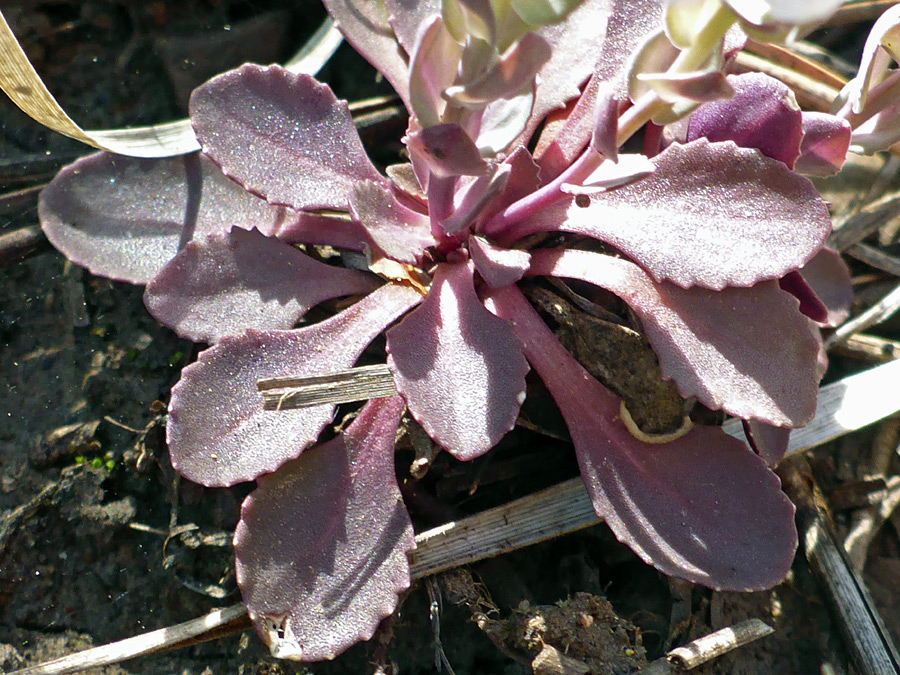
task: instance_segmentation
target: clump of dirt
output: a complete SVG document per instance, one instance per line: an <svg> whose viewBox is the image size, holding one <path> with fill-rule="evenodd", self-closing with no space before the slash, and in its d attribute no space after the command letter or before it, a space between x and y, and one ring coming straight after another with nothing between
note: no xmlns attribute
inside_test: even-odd
<svg viewBox="0 0 900 675"><path fill-rule="evenodd" d="M517 646L525 649L530 653L540 650L531 664L536 675L562 675L575 672L572 660L584 664L583 673L593 675L618 675L632 672L647 664L646 654L639 629L615 613L611 604L603 598L587 593L578 593L573 597L551 606L532 606L524 604L510 620Z"/></svg>
<svg viewBox="0 0 900 675"><path fill-rule="evenodd" d="M617 614L606 599L590 593L580 592L553 605L533 605L525 599L506 619L499 618L500 612L483 585L476 582L468 570L462 569L445 574L441 581L450 601L468 608L474 621L499 649L523 665L528 663L535 675L619 675L633 672L648 663L640 629Z"/></svg>

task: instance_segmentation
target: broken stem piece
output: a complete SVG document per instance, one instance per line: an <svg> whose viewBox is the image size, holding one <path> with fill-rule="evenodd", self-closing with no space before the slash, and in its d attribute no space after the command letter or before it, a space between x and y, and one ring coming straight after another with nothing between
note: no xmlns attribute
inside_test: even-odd
<svg viewBox="0 0 900 675"><path fill-rule="evenodd" d="M263 392L264 409L275 411L307 407L317 405L346 403L390 396L397 392L390 372L385 364L379 364L350 369L327 375L302 378L290 377L270 378L259 380L257 384L259 390Z"/></svg>

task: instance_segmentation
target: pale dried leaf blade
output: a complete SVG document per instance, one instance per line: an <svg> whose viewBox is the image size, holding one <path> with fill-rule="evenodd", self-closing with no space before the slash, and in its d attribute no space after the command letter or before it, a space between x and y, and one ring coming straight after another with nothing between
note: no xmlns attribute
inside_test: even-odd
<svg viewBox="0 0 900 675"><path fill-rule="evenodd" d="M225 626L242 619L246 622L246 610L242 602L227 607L215 610L198 618L115 642L85 650L16 671L13 675L66 675L83 671L89 669L118 663L141 656L163 652L193 643L189 641L209 639Z"/></svg>
<svg viewBox="0 0 900 675"><path fill-rule="evenodd" d="M285 377L263 379L258 382L259 391L263 391L264 409L276 411L313 406L325 403L341 404L389 396L396 394L396 388L386 363L350 369L323 376L300 378ZM274 389L284 389L281 391L271 391Z"/></svg>
<svg viewBox="0 0 900 675"><path fill-rule="evenodd" d="M147 158L171 157L196 151L200 148L189 121L184 119L156 125L106 130L85 130L72 120L52 95L30 62L2 14L0 12L0 62L4 63L0 71L0 87L14 103L34 120L59 133L94 147L127 156ZM315 73L325 64L341 42L341 38L330 19L326 20L300 52L288 63L292 72Z"/></svg>

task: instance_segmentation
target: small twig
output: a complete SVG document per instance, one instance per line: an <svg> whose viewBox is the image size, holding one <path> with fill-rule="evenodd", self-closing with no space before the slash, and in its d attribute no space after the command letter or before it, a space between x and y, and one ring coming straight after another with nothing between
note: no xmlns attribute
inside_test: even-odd
<svg viewBox="0 0 900 675"><path fill-rule="evenodd" d="M876 248L862 243L857 243L846 249L846 253L860 261L895 276L900 277L900 258L888 255Z"/></svg>
<svg viewBox="0 0 900 675"><path fill-rule="evenodd" d="M346 403L395 395L396 390L392 376L385 363L376 365L359 367L327 375L302 378L292 377L266 378L258 381L257 386L263 393L263 406L265 410L276 411L306 407L328 403Z"/></svg>
<svg viewBox="0 0 900 675"><path fill-rule="evenodd" d="M861 675L900 675L900 655L887 632L863 581L849 563L830 526L830 519L824 508L824 499L818 490L808 465L804 459L798 457L782 465L779 470L785 488L797 508L798 527L810 568L823 588L845 640L854 666Z"/></svg>
<svg viewBox="0 0 900 675"><path fill-rule="evenodd" d="M857 333L848 337L847 340L834 346L833 352L840 355L876 363L886 363L900 357L900 341L891 340L872 335L861 333Z"/></svg>
<svg viewBox="0 0 900 675"><path fill-rule="evenodd" d="M199 618L116 642L86 650L17 671L10 675L66 675L91 668L114 664L134 658L188 646L249 629L252 625L244 605L239 603L210 613Z"/></svg>
<svg viewBox="0 0 900 675"><path fill-rule="evenodd" d="M690 670L728 652L773 633L774 629L758 619L748 619L730 627L724 628L694 641L682 647L676 648L668 652L667 659L679 667Z"/></svg>
<svg viewBox="0 0 900 675"><path fill-rule="evenodd" d="M861 241L878 230L879 227L900 214L900 194L893 192L883 196L867 206L866 210L855 213L844 220L835 223L835 229L829 238L828 245L840 251L844 251L852 245Z"/></svg>
<svg viewBox="0 0 900 675"><path fill-rule="evenodd" d="M866 509L858 512L844 542L844 548L850 561L857 572L861 573L865 565L869 547L882 526L891 516L900 504L900 476L892 476L885 481L884 489L881 493L881 498L877 503Z"/></svg>
<svg viewBox="0 0 900 675"><path fill-rule="evenodd" d="M773 633L774 629L758 619L748 619L695 640L683 646L670 650L665 657L657 660L638 671L636 675L666 675L683 670L691 670L736 649Z"/></svg>
<svg viewBox="0 0 900 675"><path fill-rule="evenodd" d="M44 250L49 250L50 246L40 227L36 225L18 229L0 236L0 267L4 267Z"/></svg>
<svg viewBox="0 0 900 675"><path fill-rule="evenodd" d="M833 345L842 342L855 333L866 329L887 319L900 309L900 283L895 288L875 304L856 317L847 321L840 326L829 336L824 341L825 349L830 349Z"/></svg>

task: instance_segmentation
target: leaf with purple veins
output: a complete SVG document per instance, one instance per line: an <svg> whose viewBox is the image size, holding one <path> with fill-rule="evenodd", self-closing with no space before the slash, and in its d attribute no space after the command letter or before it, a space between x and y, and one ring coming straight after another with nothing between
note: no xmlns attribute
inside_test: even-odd
<svg viewBox="0 0 900 675"><path fill-rule="evenodd" d="M728 142L714 143L701 139L685 145L674 144L652 159L658 170L647 178L609 192L592 196L585 208L574 202L548 209L516 224L503 234L506 242L535 232L559 230L592 236L611 244L637 262L658 281L670 281L685 288L695 285L717 290L730 286L751 286L765 279L776 279L806 263L820 249L832 227L826 207L810 181L793 173L782 163Z"/></svg>
<svg viewBox="0 0 900 675"><path fill-rule="evenodd" d="M514 426L525 392L525 377L528 367L509 323L486 310L473 289L473 266L469 263L443 264L439 266L431 289L425 301L387 333L388 363L398 390L405 398L412 414L431 437L458 459L469 460L487 452Z"/></svg>
<svg viewBox="0 0 900 675"><path fill-rule="evenodd" d="M511 320L528 358L554 398L565 419L576 450L583 479L595 509L619 539L661 572L718 589L743 591L767 589L782 580L791 564L797 544L792 505L781 491L778 477L744 444L715 427L694 427L688 434L668 443L652 445L636 440L620 420L620 400L594 379L569 355L517 289L509 286L488 292L488 306L500 316Z"/></svg>
<svg viewBox="0 0 900 675"><path fill-rule="evenodd" d="M358 271L330 266L315 260L291 246L253 230L234 229L228 235L214 235L204 240L193 241L164 267L146 289L145 304L153 316L183 337L200 342L215 342L225 336L237 334L246 329L289 329L312 307L327 299L369 292L378 286L376 278Z"/></svg>
<svg viewBox="0 0 900 675"><path fill-rule="evenodd" d="M798 301L772 281L762 282L751 288L728 288L717 292L697 287L688 289L665 283L656 283L636 265L626 260L583 251L569 250L563 251L545 250L533 252L530 273L575 278L600 286L618 295L637 313L666 378L674 380L682 397L694 396L710 409L720 409L740 418L758 420L772 425L796 427L807 424L815 412L819 375L817 371L818 345L810 330L808 319L798 311Z"/></svg>
<svg viewBox="0 0 900 675"><path fill-rule="evenodd" d="M355 128L346 103L337 99L329 87L306 75L296 75L278 66L262 67L248 64L212 79L195 90L190 101L191 121L203 150L224 172L251 192L261 196L271 203L288 206L297 210L322 208L347 209L351 190L358 180L383 181L367 156Z"/></svg>
<svg viewBox="0 0 900 675"><path fill-rule="evenodd" d="M401 498L394 471L393 449L404 401L399 396L371 401L343 433L281 467L277 473L259 477L258 488L246 498L235 536L236 576L251 619L276 658L310 661L331 659L355 643L372 637L380 621L395 610L398 594L410 586L408 552L415 547L412 525Z"/></svg>
<svg viewBox="0 0 900 675"><path fill-rule="evenodd" d="M420 301L422 295L408 287L390 284L384 286L336 316L310 327L288 331L250 331L240 336L226 337L213 347L202 352L197 361L184 369L180 380L172 389L167 436L173 466L188 479L209 486L226 486L253 479L300 455L331 419L335 406L329 404L297 409L266 412L256 383L262 378L321 375L350 368L369 343L389 324Z"/></svg>
<svg viewBox="0 0 900 675"><path fill-rule="evenodd" d="M39 217L48 239L73 262L86 267L95 274L138 284L147 283L189 241L202 235L228 231L233 227L248 229L255 227L268 235L297 220L297 214L268 204L225 177L213 163L198 153L181 157L149 160L124 157L106 153L97 153L80 159L63 169L40 194Z"/></svg>

